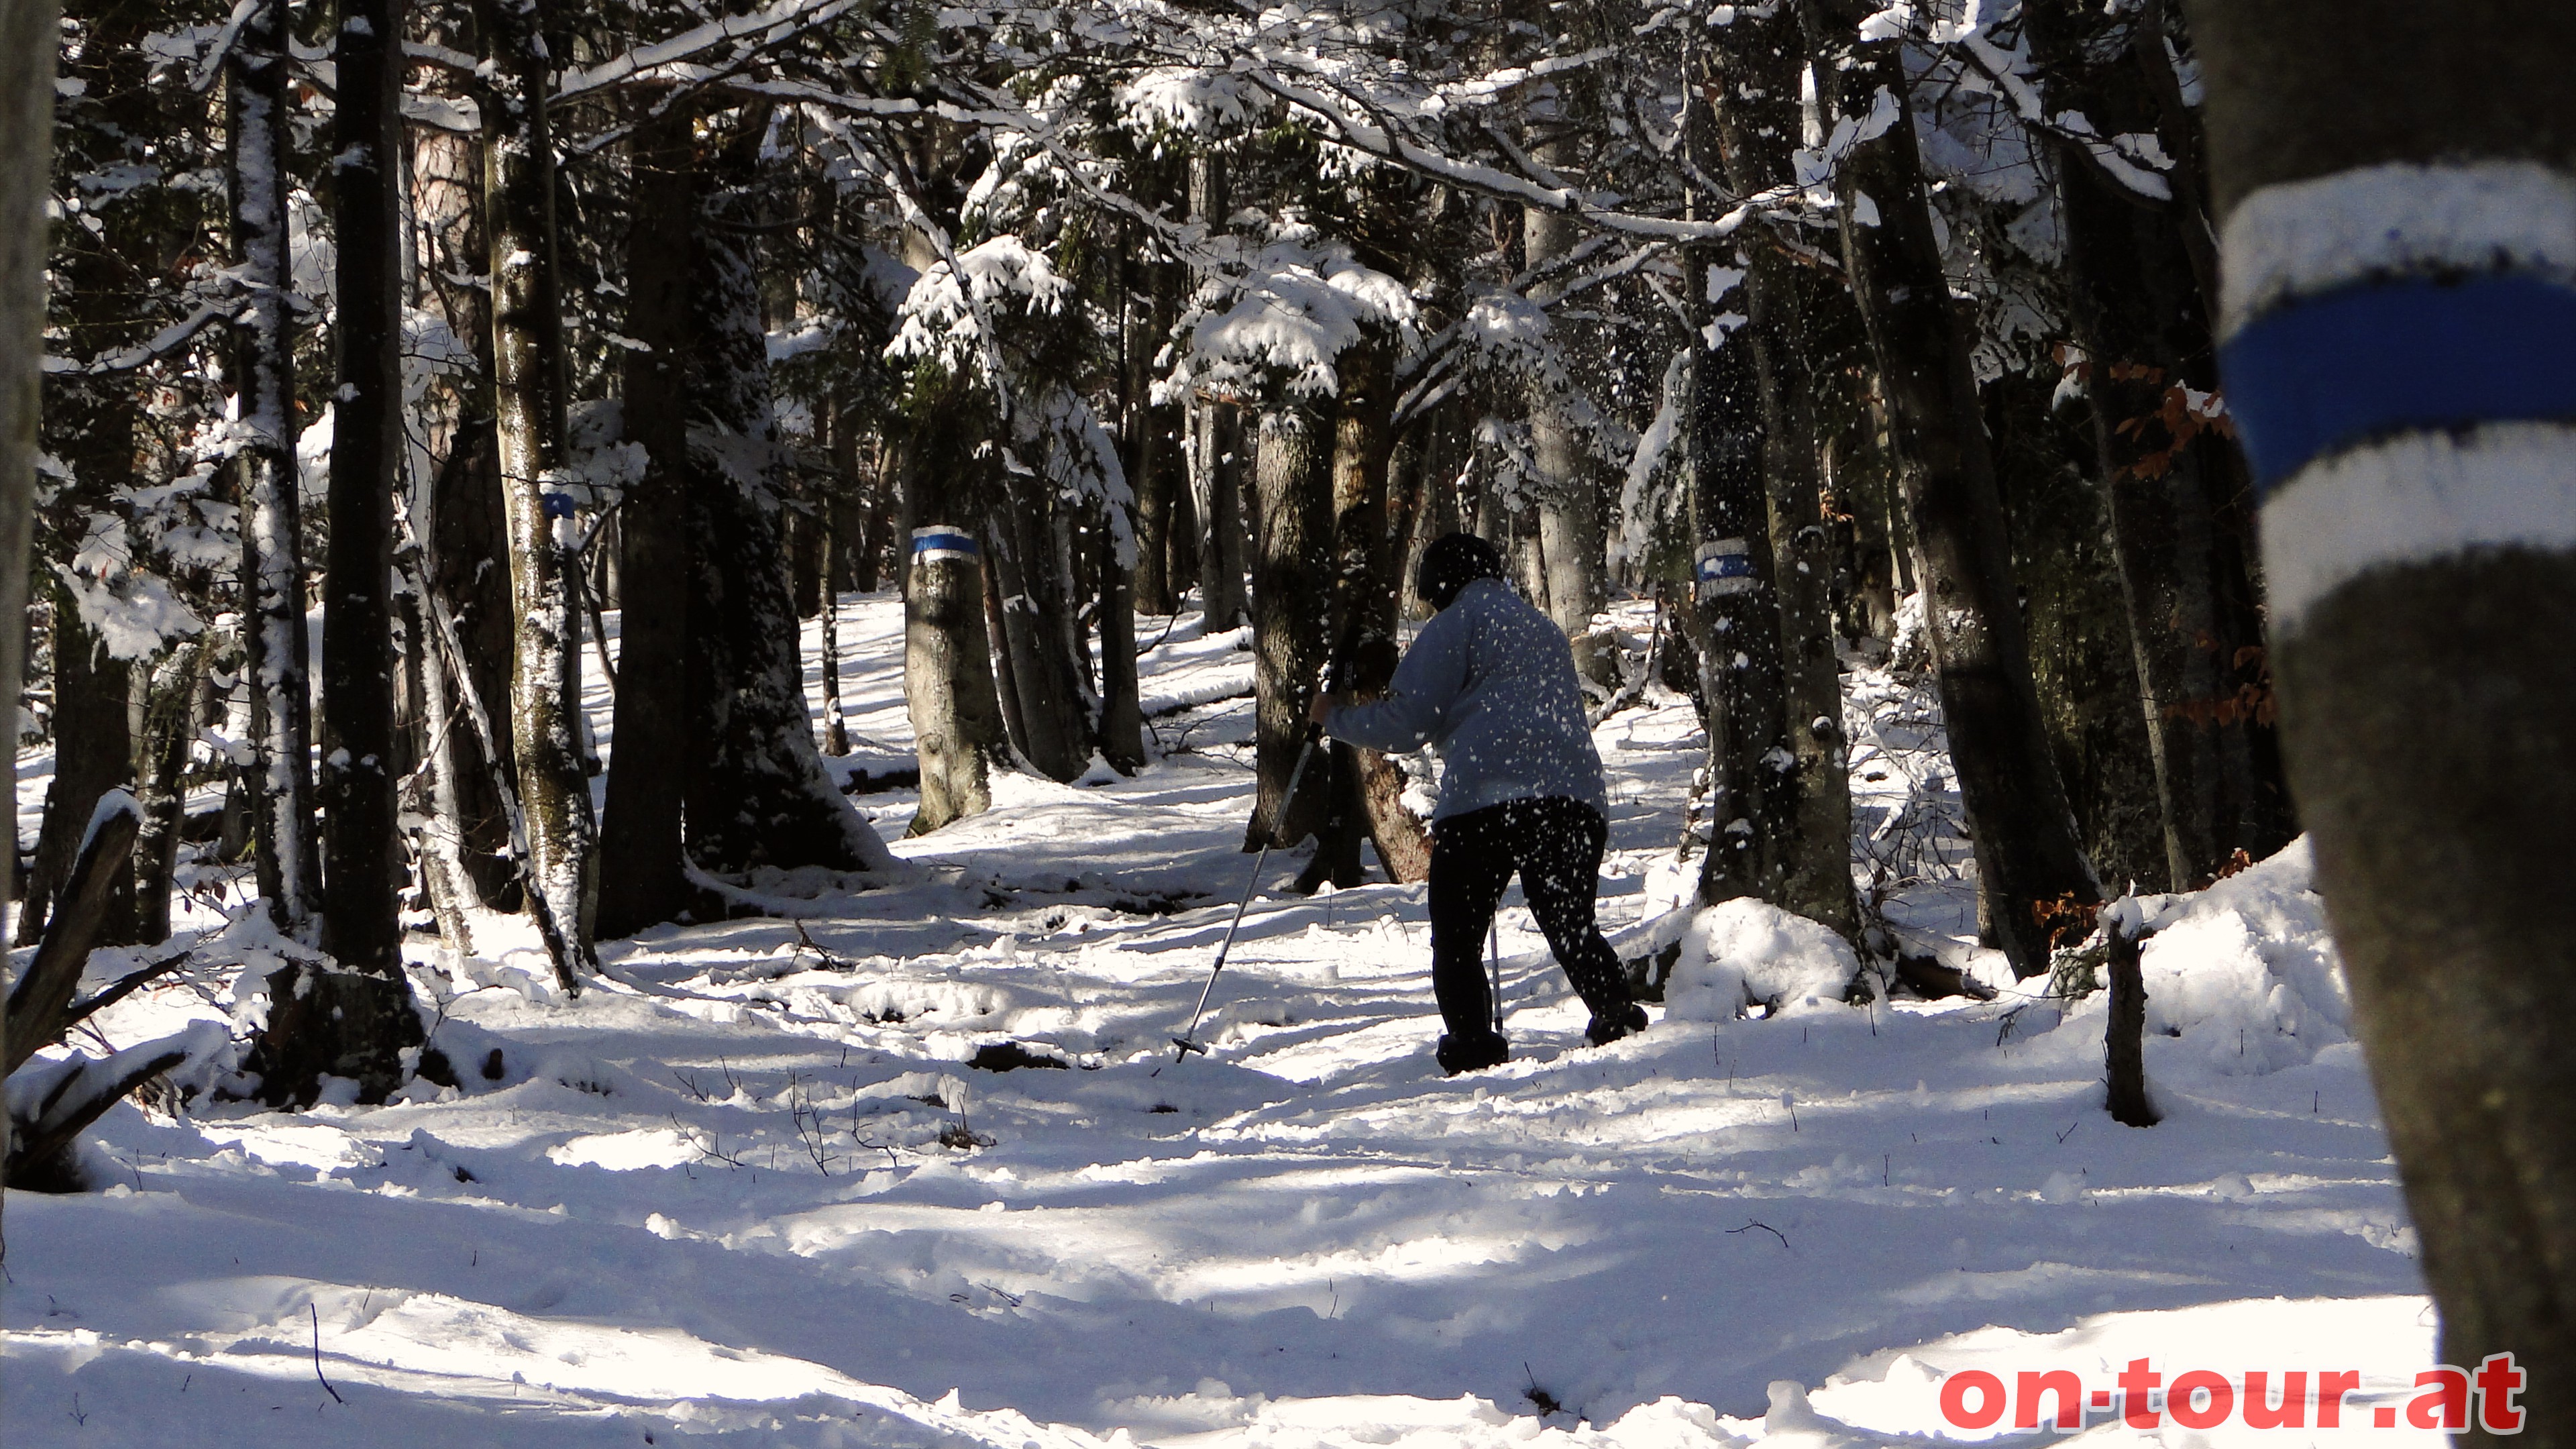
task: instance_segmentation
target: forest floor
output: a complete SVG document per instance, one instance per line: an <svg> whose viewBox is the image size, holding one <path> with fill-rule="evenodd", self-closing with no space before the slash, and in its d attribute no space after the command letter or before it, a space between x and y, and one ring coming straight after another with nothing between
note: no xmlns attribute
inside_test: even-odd
<svg viewBox="0 0 2576 1449"><path fill-rule="evenodd" d="M1591 1444L1807 1449L2041 1434L1943 1425L1940 1375L2074 1368L2089 1391L2141 1356L2163 1373L2356 1369L2381 1406L2432 1359L2433 1315L2300 847L2196 897L2161 901L2148 961L2157 1128L2121 1128L2101 1109L2101 1004L2045 1001L1972 947L1946 763L1921 682L1865 668L1848 677L1863 880L1907 937L2003 987L1998 1001L1793 1002L1755 1019L1685 980L1644 1035L1598 1051L1514 894L1501 933L1513 1063L1466 1079L1437 1074L1422 889L1389 885L1287 897L1299 859L1272 858L1192 1060L1172 1052L1246 872L1250 655L1184 620L1140 630L1160 760L1136 778L998 779L991 813L897 847L904 879L785 878L755 886L785 917L663 929L602 949L610 980L557 1001L527 940L490 921L478 959L440 964L427 936L414 955L466 1084L379 1108L114 1110L96 1135L103 1196L8 1195L1 1434L9 1445L594 1445ZM1688 704L1656 698L1601 725L1615 820L1601 887L1605 925L1632 933L1687 894L1672 852L1699 744ZM841 629L859 771L908 767L896 601L849 597ZM233 966L120 1003L99 1025L117 1046L235 1007ZM2087 1436L2260 1443L2279 1431L2132 1429L2097 1402ZM858 797L891 843L910 818L908 792ZM194 926L239 887L197 870ZM47 761L23 761L22 835ZM978 1068L1006 1042L1045 1064Z"/></svg>

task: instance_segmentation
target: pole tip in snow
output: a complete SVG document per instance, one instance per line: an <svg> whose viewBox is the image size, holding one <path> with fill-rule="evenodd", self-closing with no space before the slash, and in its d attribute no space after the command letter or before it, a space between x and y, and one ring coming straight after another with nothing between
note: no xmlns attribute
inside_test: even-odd
<svg viewBox="0 0 2576 1449"><path fill-rule="evenodd" d="M1206 1047L1182 1036L1176 1036L1171 1039L1178 1050L1174 1061L1183 1060L1189 1054L1206 1054Z"/></svg>

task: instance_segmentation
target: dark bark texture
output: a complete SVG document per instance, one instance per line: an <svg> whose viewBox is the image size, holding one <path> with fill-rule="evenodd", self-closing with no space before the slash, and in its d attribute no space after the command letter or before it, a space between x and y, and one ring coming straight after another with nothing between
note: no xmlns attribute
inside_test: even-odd
<svg viewBox="0 0 2576 1449"><path fill-rule="evenodd" d="M2252 577L2253 499L2243 456L2222 427L2190 406L2218 389L2211 321L2189 239L2208 230L2187 176L2174 177L2162 204L2143 197L2097 163L2087 148L2059 134L2050 140L2066 250L2071 323L2085 357L2082 367L2161 817L2167 889L2188 889L2209 878L2240 849L2262 859L2296 834L2265 687L2260 604ZM2050 0L2026 8L2028 32L2044 67L2051 109L2080 111L2104 134L2189 131L2197 118L2166 115L2152 73L2166 64L2161 33L2139 12L2110 17L2069 0Z"/></svg>
<svg viewBox="0 0 2576 1449"><path fill-rule="evenodd" d="M621 572L627 580L683 580L690 577L687 366L694 349L694 314L690 304L699 187L685 110L676 109L640 127L632 144L638 219L628 249L628 332L648 349L628 353L623 380L628 436L646 449L645 474L628 492L620 517ZM597 935L619 938L682 913L688 906L683 807L689 768L692 676L687 661L693 603L686 587L637 587L626 589L620 636L620 688L614 720L615 747L604 799Z"/></svg>
<svg viewBox="0 0 2576 1449"><path fill-rule="evenodd" d="M2576 1094L2576 1054L2565 1049L2565 1023L2576 1014L2576 939L2566 928L2565 822L2576 809L2576 779L2563 768L2576 715L2576 655L2562 646L2576 622L2576 556L2562 548L2518 547L2376 567L2322 596L2272 642L2284 747L2295 795L2314 837L2317 870L2441 1319L2440 1361L2467 1366L2509 1351L2528 1377L2519 1445L2552 1449L2576 1443L2576 1132L2565 1106ZM2576 9L2521 0L2470 0L2437 8L2299 0L2193 0L2187 7L2206 85L2212 184L2222 219L2253 190L2391 162L2521 160L2576 173Z"/></svg>
<svg viewBox="0 0 2576 1449"><path fill-rule="evenodd" d="M689 684L695 739L687 751L685 821L688 852L701 867L717 873L808 866L860 871L888 863L882 845L823 770L802 684L799 636L784 558L781 516L787 456L776 429L752 238L744 224L754 219L749 192L729 189L709 194L700 209L690 286L697 338L690 353L688 414Z"/></svg>
<svg viewBox="0 0 2576 1449"><path fill-rule="evenodd" d="M1316 777L1304 782L1282 815L1284 790L1307 736L1307 712L1326 664L1334 566L1330 484L1331 426L1328 415L1295 403L1281 403L1260 415L1256 466L1259 532L1251 601L1254 625L1258 794L1244 849L1294 846L1319 832L1330 816L1330 793Z"/></svg>
<svg viewBox="0 0 2576 1449"><path fill-rule="evenodd" d="M1840 158L1835 179L1844 258L1888 402L1892 440L1922 566L1942 703L1987 909L1997 940L2019 975L2047 970L2054 920L2064 908L2089 906L2099 897L2050 748L2031 682L1994 462L1970 365L1968 324L1950 300L1910 114L1900 42L1858 39L1867 6L1836 0L1800 0L1800 13L1836 115L1860 120L1890 96L1900 101L1894 121Z"/></svg>

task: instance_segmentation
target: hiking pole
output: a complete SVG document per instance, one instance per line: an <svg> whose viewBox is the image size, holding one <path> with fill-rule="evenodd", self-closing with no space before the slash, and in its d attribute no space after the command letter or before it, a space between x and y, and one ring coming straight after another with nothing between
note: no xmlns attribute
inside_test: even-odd
<svg viewBox="0 0 2576 1449"><path fill-rule="evenodd" d="M1494 1032L1499 1037L1503 1032L1504 1013L1499 973L1499 923L1498 916L1489 922L1489 978L1491 990L1492 1020Z"/></svg>
<svg viewBox="0 0 2576 1449"><path fill-rule="evenodd" d="M1271 830L1266 832L1239 904L1230 922L1185 1034L1172 1038L1177 1049L1175 1063L1192 1053L1206 1054L1206 1047L1194 1040L1196 1030L1258 884L1266 858L1276 838L1278 822L1284 820L1322 735L1321 726L1310 725L1277 809Z"/></svg>

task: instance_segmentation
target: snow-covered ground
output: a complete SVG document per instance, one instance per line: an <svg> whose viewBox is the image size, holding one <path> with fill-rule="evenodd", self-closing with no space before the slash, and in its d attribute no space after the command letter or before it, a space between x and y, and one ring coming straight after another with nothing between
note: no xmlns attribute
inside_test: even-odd
<svg viewBox="0 0 2576 1449"><path fill-rule="evenodd" d="M1206 1058L1172 1052L1245 874L1249 655L1186 617L1147 655L1145 692L1162 758L1139 777L1078 786L1002 777L992 813L897 847L912 875L865 891L822 877L764 883L789 918L663 929L602 950L611 978L573 1003L552 1000L526 953L439 969L425 937L415 959L469 1087L384 1107L281 1114L203 1104L183 1121L121 1105L98 1130L103 1197L10 1196L0 1432L10 1445L984 1444L1848 1446L2037 1434L1943 1424L1942 1374L2076 1369L2090 1391L2142 1356L2161 1370L2361 1372L2347 1422L2365 1423L2431 1360L2433 1328L2394 1175L2299 847L2199 897L2155 903L2148 1066L2165 1122L2128 1130L2101 1110L2101 1000L1843 1004L1791 992L1770 1015L1736 1017L1742 984L1795 980L1795 960L1731 959L1759 929L1705 930L1650 1032L1600 1051L1580 1047L1584 1018L1514 899L1502 932L1513 1063L1466 1079L1436 1074L1422 890L1390 885L1288 898L1297 859L1274 856L1212 1006ZM1866 670L1851 677L1861 878L1909 942L1994 977L1997 965L1958 937L1967 898L1937 725L1917 682ZM1614 785L1604 924L1634 929L1683 898L1673 851L1699 746L1688 705L1668 700L1612 716L1598 732ZM908 764L895 600L842 603L856 768ZM215 968L117 1006L98 1025L117 1046L232 1007L233 979ZM2259 1444L2279 1431L2125 1427L2108 1399L2087 1407L2088 1435ZM908 791L859 796L891 842L911 817ZM1006 1041L1050 1063L996 1071L972 1062Z"/></svg>

